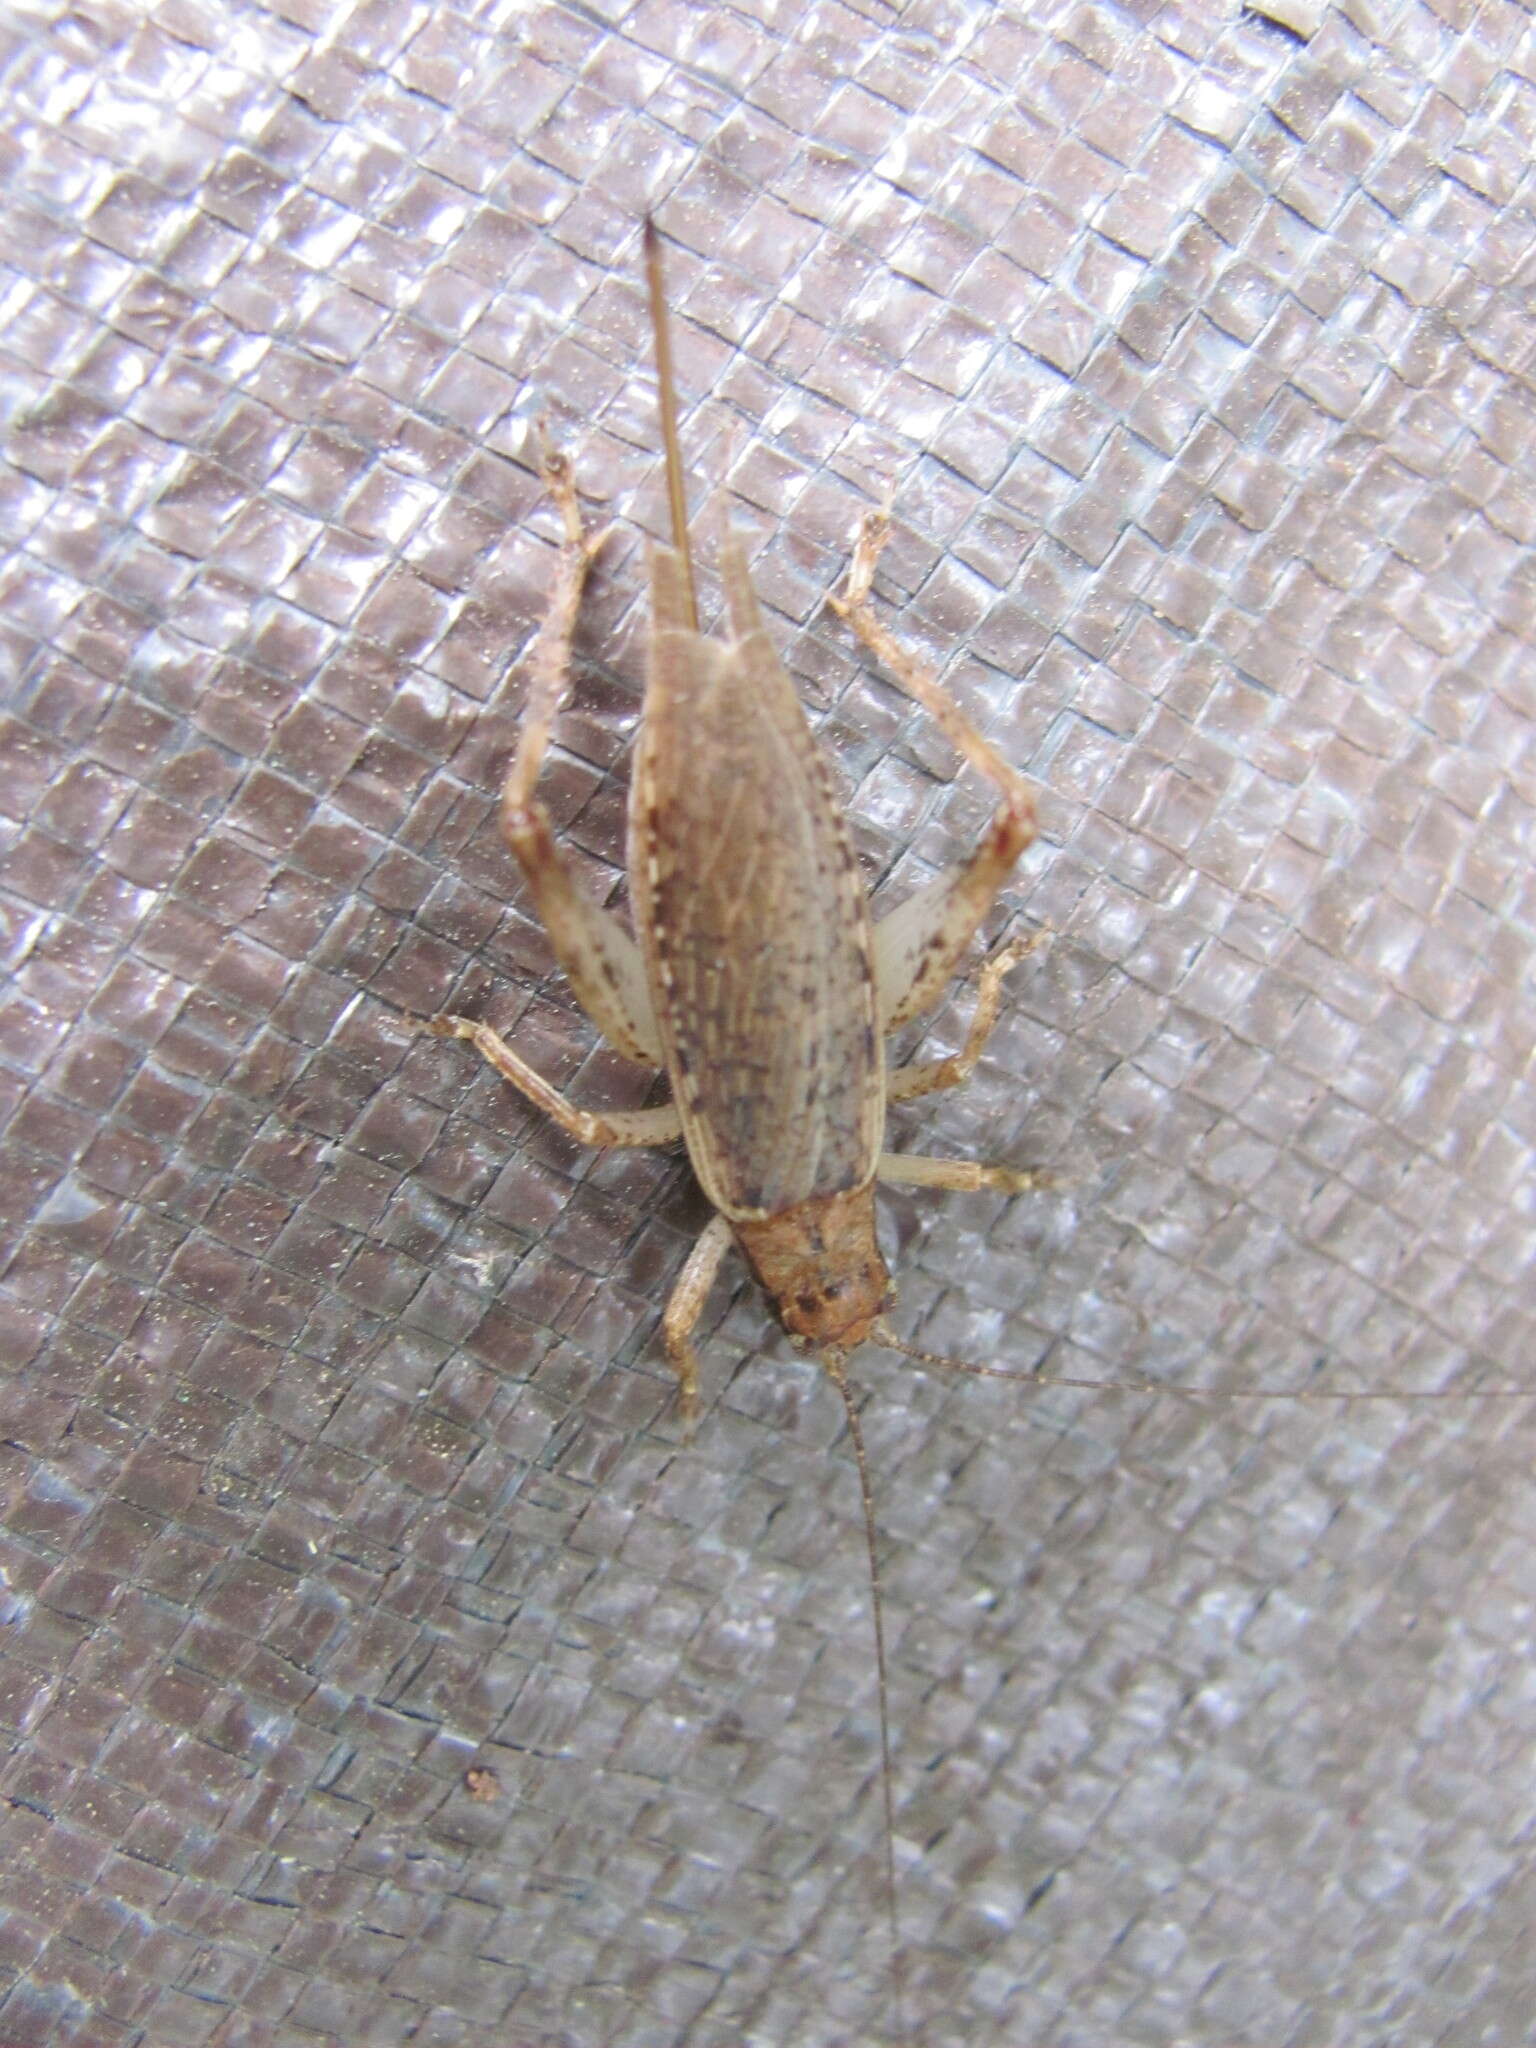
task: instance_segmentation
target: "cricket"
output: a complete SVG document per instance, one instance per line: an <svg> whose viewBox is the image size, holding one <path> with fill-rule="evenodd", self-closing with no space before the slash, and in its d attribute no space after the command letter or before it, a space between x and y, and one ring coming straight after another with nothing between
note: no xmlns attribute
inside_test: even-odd
<svg viewBox="0 0 1536 2048"><path fill-rule="evenodd" d="M933 674L903 648L872 609L872 581L890 529L888 509L863 516L844 588L830 603L892 682L931 716L956 749L996 790L996 809L978 844L896 908L874 919L831 773L763 622L742 539L727 520L719 549L729 637L700 630L659 233L647 219L644 243L672 541L651 548L648 670L628 808L628 866L635 935L583 891L536 791L567 689L583 583L607 533L585 525L570 459L544 446L540 470L562 524L553 590L529 658L525 706L501 797L500 824L575 997L598 1032L621 1054L665 1073L671 1100L640 1110L592 1111L571 1102L486 1023L451 1013L414 1021L420 1031L466 1042L576 1141L591 1148L683 1145L714 1214L689 1253L661 1319L686 1431L699 1414L699 1362L693 1337L710 1289L734 1244L793 1344L818 1358L844 1407L861 1497L869 1568L882 1771L886 1917L901 1984L888 1674L871 1480L847 1359L868 1343L931 1365L989 1378L1154 1395L1207 1393L1134 1378L1114 1383L1015 1372L924 1351L902 1340L886 1320L895 1291L876 1231L876 1184L1017 1194L1051 1184L1040 1169L889 1152L884 1146L887 1109L966 1082L999 1016L1004 978L1037 946L1041 932L1007 939L982 964L969 1032L958 1054L887 1067L885 1037L935 1006L1036 830L1035 796ZM1404 1391L1253 1388L1219 1398L1403 1399ZM1523 1399L1526 1389L1475 1390Z"/></svg>
<svg viewBox="0 0 1536 2048"><path fill-rule="evenodd" d="M636 937L581 889L535 790L567 686L581 589L606 532L586 530L569 459L546 448L541 473L563 523L552 598L531 654L525 711L501 799L501 823L562 968L591 1023L621 1054L665 1071L672 1101L650 1109L595 1113L568 1101L487 1023L451 1014L421 1020L424 1031L464 1040L577 1141L590 1147L683 1145L715 1214L694 1245L662 1315L665 1352L677 1376L685 1429L698 1417L699 1362L692 1335L722 1262L734 1242L795 1345L814 1351L843 1400L860 1483L872 1586L885 1814L887 1907L897 1948L888 1684L870 1477L845 1359L867 1341L992 1377L990 1370L913 1351L885 1322L894 1287L876 1235L875 1183L1019 1193L1048 1183L1041 1171L885 1151L886 1107L961 1085L973 1071L999 1013L1004 976L1037 945L1039 934L1008 940L984 962L969 1036L957 1055L886 1069L884 1037L934 1006L1037 826L1034 796L939 683L901 647L872 611L870 589L890 525L885 512L865 516L838 612L906 694L929 711L960 753L997 787L998 807L978 847L875 923L831 775L761 617L742 540L727 524L720 550L730 638L700 631L659 235L647 220L644 239L672 541L651 551L648 674L628 811L628 861Z"/></svg>

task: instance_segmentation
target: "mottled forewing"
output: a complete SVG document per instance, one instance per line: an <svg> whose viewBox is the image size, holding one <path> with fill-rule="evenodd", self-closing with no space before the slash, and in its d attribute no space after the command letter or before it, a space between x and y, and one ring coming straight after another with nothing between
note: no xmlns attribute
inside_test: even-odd
<svg viewBox="0 0 1536 2048"><path fill-rule="evenodd" d="M863 1185L873 1174L883 1126L883 1082L876 1028L870 925L863 887L826 763L816 748L791 684L759 623L730 643L705 638L679 623L672 556L661 553L653 565L654 616L646 710L631 802L631 886L663 1049L695 1171L714 1206L737 1219L773 1214L805 1199ZM730 591L738 625L756 613L739 588ZM726 580L746 571L732 547Z"/></svg>

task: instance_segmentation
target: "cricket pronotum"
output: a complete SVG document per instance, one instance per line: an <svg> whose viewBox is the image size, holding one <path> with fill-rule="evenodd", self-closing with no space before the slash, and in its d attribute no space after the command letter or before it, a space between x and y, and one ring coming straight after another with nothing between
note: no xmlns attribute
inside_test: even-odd
<svg viewBox="0 0 1536 2048"><path fill-rule="evenodd" d="M587 1111L568 1101L487 1024L451 1014L424 1020L423 1030L465 1040L577 1141L595 1147L683 1144L715 1213L689 1255L663 1314L664 1341L690 1427L699 1407L694 1329L727 1250L738 1247L794 1343L815 1352L842 1400L857 1471L869 1563L882 1766L887 1914L900 1972L888 1676L872 1495L863 1434L844 1363L858 1346L874 1342L926 1363L981 1376L1151 1395L1182 1391L1155 1380L1118 1383L1021 1374L923 1351L901 1340L886 1321L893 1285L875 1233L874 1183L1018 1193L1044 1184L1039 1170L892 1153L883 1148L886 1107L963 1084L975 1067L998 1015L1004 976L1032 950L1036 937L1011 938L983 964L970 1031L959 1054L885 1068L884 1036L933 1007L1036 828L1034 796L947 692L874 616L869 592L889 526L884 513L863 519L844 593L831 603L897 685L932 715L960 754L997 788L997 809L976 849L875 923L829 772L762 622L741 538L727 527L720 550L730 638L699 631L658 236L648 221L645 238L672 540L650 554L651 630L647 684L629 807L629 871L636 936L583 894L535 791L566 687L584 578L605 535L585 530L569 461L546 451L541 469L564 528L552 598L534 647L519 740L502 792L502 827L577 999L602 1036L629 1058L665 1070L672 1100L642 1111ZM1306 1390L1306 1398L1403 1399L1401 1392ZM1277 1399L1280 1389L1251 1389L1238 1398Z"/></svg>

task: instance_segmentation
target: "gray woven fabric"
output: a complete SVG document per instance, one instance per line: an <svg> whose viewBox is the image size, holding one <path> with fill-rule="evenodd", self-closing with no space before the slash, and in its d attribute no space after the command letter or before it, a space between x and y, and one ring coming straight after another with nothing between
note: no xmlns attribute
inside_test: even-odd
<svg viewBox="0 0 1536 2048"><path fill-rule="evenodd" d="M861 1357L889 1631L905 1993L892 1989L867 1579L854 1471L837 1398L731 1268L704 1317L704 1422L683 1447L655 1320L705 1209L676 1155L581 1152L458 1046L410 1038L401 1011L473 1010L583 1103L654 1101L651 1078L593 1044L495 833L495 798L554 550L532 446L541 413L614 533L593 582L547 801L596 892L622 905L622 801L643 669L643 537L664 527L637 241L647 206L668 234L686 442L700 505L736 504L783 654L838 765L871 883L891 903L976 839L990 799L826 612L857 516L892 483L898 512L880 600L1042 792L1042 831L991 929L1049 921L971 1088L900 1113L897 1144L1056 1169L1058 1189L1028 1200L893 1191L883 1210L907 1331L1006 1368L1218 1387L1471 1389L1533 1378L1532 937L1536 35L1517 4L855 4L10 0L3 61L3 995L0 2037L6 2048L843 2048L904 2037L930 2048L1337 2048L1523 2040L1533 2003L1532 1414L1525 1403L1213 1403L1003 1386ZM952 1047L969 1010L960 987L923 1042Z"/></svg>

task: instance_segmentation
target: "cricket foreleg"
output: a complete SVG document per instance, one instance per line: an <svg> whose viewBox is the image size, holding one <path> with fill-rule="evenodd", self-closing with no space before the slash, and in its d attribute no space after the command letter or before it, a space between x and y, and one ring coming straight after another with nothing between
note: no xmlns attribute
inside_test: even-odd
<svg viewBox="0 0 1536 2048"><path fill-rule="evenodd" d="M568 684L574 631L586 573L608 531L584 531L572 469L563 454L544 452L541 472L561 515L563 530L553 595L531 655L528 688L516 751L504 783L501 811L503 833L522 867L540 920L581 1005L601 1033L617 1050L641 1063L661 1065L662 1053L638 947L620 923L587 896L555 839L547 811L534 793Z"/></svg>
<svg viewBox="0 0 1536 2048"><path fill-rule="evenodd" d="M895 1103L909 1101L931 1093L961 1085L970 1077L997 1021L1001 1000L1001 986L1004 975L1047 940L1048 932L1042 929L997 948L986 960L979 978L975 1010L965 1042L959 1054L935 1060L913 1061L888 1073L886 1086L887 1102Z"/></svg>
<svg viewBox="0 0 1536 2048"><path fill-rule="evenodd" d="M698 1358L691 1339L723 1258L733 1241L731 1227L725 1217L716 1215L697 1239L670 1296L663 1317L664 1342L670 1364L678 1376L680 1408L685 1431L691 1436L698 1412Z"/></svg>
<svg viewBox="0 0 1536 2048"><path fill-rule="evenodd" d="M879 1155L876 1171L877 1179L888 1183L912 1185L964 1192L987 1190L1012 1194L1044 1190L1056 1185L1056 1176L1046 1168L1020 1169L926 1156L884 1152Z"/></svg>
<svg viewBox="0 0 1536 2048"><path fill-rule="evenodd" d="M498 1072L580 1144L594 1148L661 1146L681 1139L681 1121L674 1103L641 1110L595 1112L579 1109L514 1051L490 1026L458 1015L441 1015L418 1021L418 1028L435 1036L468 1040Z"/></svg>
<svg viewBox="0 0 1536 2048"><path fill-rule="evenodd" d="M960 753L994 783L1003 796L982 843L968 859L952 868L878 924L875 934L875 967L882 1026L887 1032L932 1006L952 978L955 963L1037 829L1033 790L998 754L936 677L897 641L875 614L869 598L876 565L890 532L887 510L863 517L845 592L831 603L904 692L926 709Z"/></svg>

